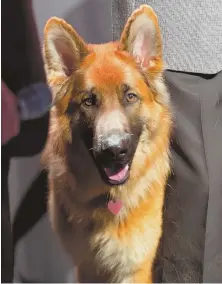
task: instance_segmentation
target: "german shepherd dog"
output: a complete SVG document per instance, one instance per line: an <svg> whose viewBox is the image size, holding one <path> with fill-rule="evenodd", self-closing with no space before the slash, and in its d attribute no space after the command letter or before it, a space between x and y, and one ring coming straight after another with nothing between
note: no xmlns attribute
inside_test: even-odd
<svg viewBox="0 0 222 284"><path fill-rule="evenodd" d="M119 41L98 45L86 44L73 28L63 20L55 17L49 19L45 26L44 39L44 59L48 82L54 96L54 106L51 111L50 131L44 155L44 162L49 173L49 212L53 228L59 235L77 270L78 282L89 282L148 283L152 282L152 268L162 231L163 204L167 179L170 170L169 153L169 145L172 120L168 93L162 77L164 69L161 34L156 15L150 6L143 5L132 13L124 28Z"/></svg>

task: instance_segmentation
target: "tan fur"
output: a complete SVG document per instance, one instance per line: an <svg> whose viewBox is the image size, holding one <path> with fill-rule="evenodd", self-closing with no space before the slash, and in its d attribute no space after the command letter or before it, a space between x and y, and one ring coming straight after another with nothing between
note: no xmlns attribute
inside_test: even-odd
<svg viewBox="0 0 222 284"><path fill-rule="evenodd" d="M169 161L169 141L171 126L171 113L169 103L169 97L162 78L163 66L161 37L156 15L149 6L143 5L134 12L128 21L119 42L95 46L86 44L70 26L62 20L57 18L50 19L45 28L44 55L48 80L55 97L59 96L56 106L51 111L50 133L44 155L44 162L49 172L49 211L53 228L60 236L65 248L72 258L73 262L78 268L79 282L152 283L152 268L162 231L162 211L166 181L170 170ZM102 94L106 96L107 108L103 118L98 125L99 130L112 124L112 120L103 125L104 117L109 116L109 112L116 109L114 94L117 87L122 81L128 81L143 97L143 105L133 111L146 121L134 156L130 173L130 179L124 184L117 187L104 184L93 161L89 156L88 151L79 137L71 138L70 119L66 116L65 111L72 98L75 86L75 91L95 85ZM149 55L142 60L133 58L134 51L139 52L132 45L139 28L145 29L148 24L148 29L155 30ZM91 209L87 203L94 197L105 192L110 192L111 196L121 199L124 206L116 217L106 208ZM76 65L63 66L51 43L51 38L57 35L68 44L70 49L65 51L69 60L72 55ZM71 171L68 162L68 145L72 145L73 157L73 171ZM73 70L72 75L66 75L69 70ZM77 115L72 118L74 122L78 120ZM118 122L124 121L120 116ZM69 52L72 48L73 55ZM147 87L146 80L150 83Z"/></svg>

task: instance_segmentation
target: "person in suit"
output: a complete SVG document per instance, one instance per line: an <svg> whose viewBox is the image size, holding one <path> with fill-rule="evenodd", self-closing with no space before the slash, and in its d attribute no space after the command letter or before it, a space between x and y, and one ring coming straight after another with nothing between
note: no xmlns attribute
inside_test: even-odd
<svg viewBox="0 0 222 284"><path fill-rule="evenodd" d="M32 8L32 2L28 0L8 0L2 2L2 79L1 83L2 99L2 167L2 199L1 203L2 207L2 225L1 229L2 235L2 282L9 283L13 282L13 269L14 257L13 238L9 204L8 177L11 157L27 157L40 153L44 146L46 141L48 129L49 115L48 111L51 100L51 94L47 86L38 38Z"/></svg>

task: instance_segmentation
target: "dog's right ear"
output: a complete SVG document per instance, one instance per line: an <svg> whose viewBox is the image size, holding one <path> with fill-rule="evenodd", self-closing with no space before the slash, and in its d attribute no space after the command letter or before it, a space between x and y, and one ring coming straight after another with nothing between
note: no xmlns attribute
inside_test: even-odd
<svg viewBox="0 0 222 284"><path fill-rule="evenodd" d="M120 49L128 52L132 55L143 70L151 75L156 76L163 72L163 63L162 40L161 33L157 17L155 13L151 7L147 5L142 5L137 9L135 10L129 18L122 33L121 38L119 42L119 47Z"/></svg>
<svg viewBox="0 0 222 284"><path fill-rule="evenodd" d="M48 20L45 26L44 35L44 42L43 53L45 64L45 68L48 79L53 75L61 77L69 77L77 70L79 65L81 61L88 53L87 45L74 29L67 23L63 20L57 17L53 17Z"/></svg>

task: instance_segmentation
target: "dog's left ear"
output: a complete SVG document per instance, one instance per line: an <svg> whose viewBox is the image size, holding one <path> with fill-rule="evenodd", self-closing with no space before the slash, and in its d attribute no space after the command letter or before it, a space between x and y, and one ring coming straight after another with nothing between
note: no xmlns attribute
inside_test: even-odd
<svg viewBox="0 0 222 284"><path fill-rule="evenodd" d="M48 78L52 75L67 77L71 76L78 68L81 61L89 52L87 48L87 45L84 41L72 27L62 19L55 17L51 17L48 21L45 26L44 35L44 41L43 54L45 63L45 67Z"/></svg>
<svg viewBox="0 0 222 284"><path fill-rule="evenodd" d="M140 8L134 11L128 20L122 33L121 38L119 44L119 48L130 53L140 65L144 71L148 71L156 75L163 71L162 45L162 39L157 17L155 13L151 7L147 5L141 5Z"/></svg>

